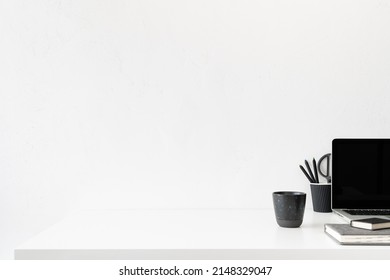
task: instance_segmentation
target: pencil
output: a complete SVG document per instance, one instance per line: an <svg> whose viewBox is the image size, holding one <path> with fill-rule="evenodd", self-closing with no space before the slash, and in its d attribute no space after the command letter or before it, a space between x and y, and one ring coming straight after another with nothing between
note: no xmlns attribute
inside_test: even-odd
<svg viewBox="0 0 390 280"><path fill-rule="evenodd" d="M309 181L310 183L314 183L312 179L306 171L302 165L299 165L300 168Z"/></svg>
<svg viewBox="0 0 390 280"><path fill-rule="evenodd" d="M316 181L316 180L312 172L309 164L307 160L305 160L305 164L307 168L311 178L312 178L313 183L317 182Z"/></svg>
<svg viewBox="0 0 390 280"><path fill-rule="evenodd" d="M317 165L315 158L313 158L313 165L314 171L313 169L316 181L316 183L319 183L319 178L318 174Z"/></svg>

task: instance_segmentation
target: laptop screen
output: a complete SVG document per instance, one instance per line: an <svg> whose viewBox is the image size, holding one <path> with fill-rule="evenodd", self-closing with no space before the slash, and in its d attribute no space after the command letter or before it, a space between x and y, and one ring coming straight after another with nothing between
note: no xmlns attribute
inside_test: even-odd
<svg viewBox="0 0 390 280"><path fill-rule="evenodd" d="M334 139L332 143L332 208L337 209L390 209L390 139Z"/></svg>

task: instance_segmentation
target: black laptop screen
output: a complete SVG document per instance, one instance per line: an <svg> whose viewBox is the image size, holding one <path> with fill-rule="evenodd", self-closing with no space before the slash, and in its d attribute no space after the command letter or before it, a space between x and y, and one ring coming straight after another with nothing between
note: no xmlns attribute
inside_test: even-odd
<svg viewBox="0 0 390 280"><path fill-rule="evenodd" d="M341 209L345 208L352 209L390 209L390 139L335 139L332 143L332 208Z"/></svg>

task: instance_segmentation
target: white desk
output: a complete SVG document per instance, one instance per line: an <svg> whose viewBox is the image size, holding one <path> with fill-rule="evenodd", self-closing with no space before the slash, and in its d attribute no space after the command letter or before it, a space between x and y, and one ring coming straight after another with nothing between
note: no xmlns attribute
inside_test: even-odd
<svg viewBox="0 0 390 280"><path fill-rule="evenodd" d="M280 228L275 221L273 210L228 210L168 210L84 211L76 215L71 216L39 234L15 250L15 259L390 259L390 246L340 246L323 232L323 223L340 223L344 222L332 213L315 213L310 209L306 209L303 225L297 229Z"/></svg>

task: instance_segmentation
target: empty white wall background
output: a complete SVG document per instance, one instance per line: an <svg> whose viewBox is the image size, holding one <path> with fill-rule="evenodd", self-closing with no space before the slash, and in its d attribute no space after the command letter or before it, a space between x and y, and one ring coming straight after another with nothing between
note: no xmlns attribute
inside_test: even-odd
<svg viewBox="0 0 390 280"><path fill-rule="evenodd" d="M389 137L390 111L390 0L287 0L127 1L123 0L41 1L0 1L0 257L9 258L14 246L72 211L84 208L255 208L271 207L271 194L274 190L295 189L309 192L308 184L297 166L304 160L330 151L332 139L336 137Z"/></svg>

